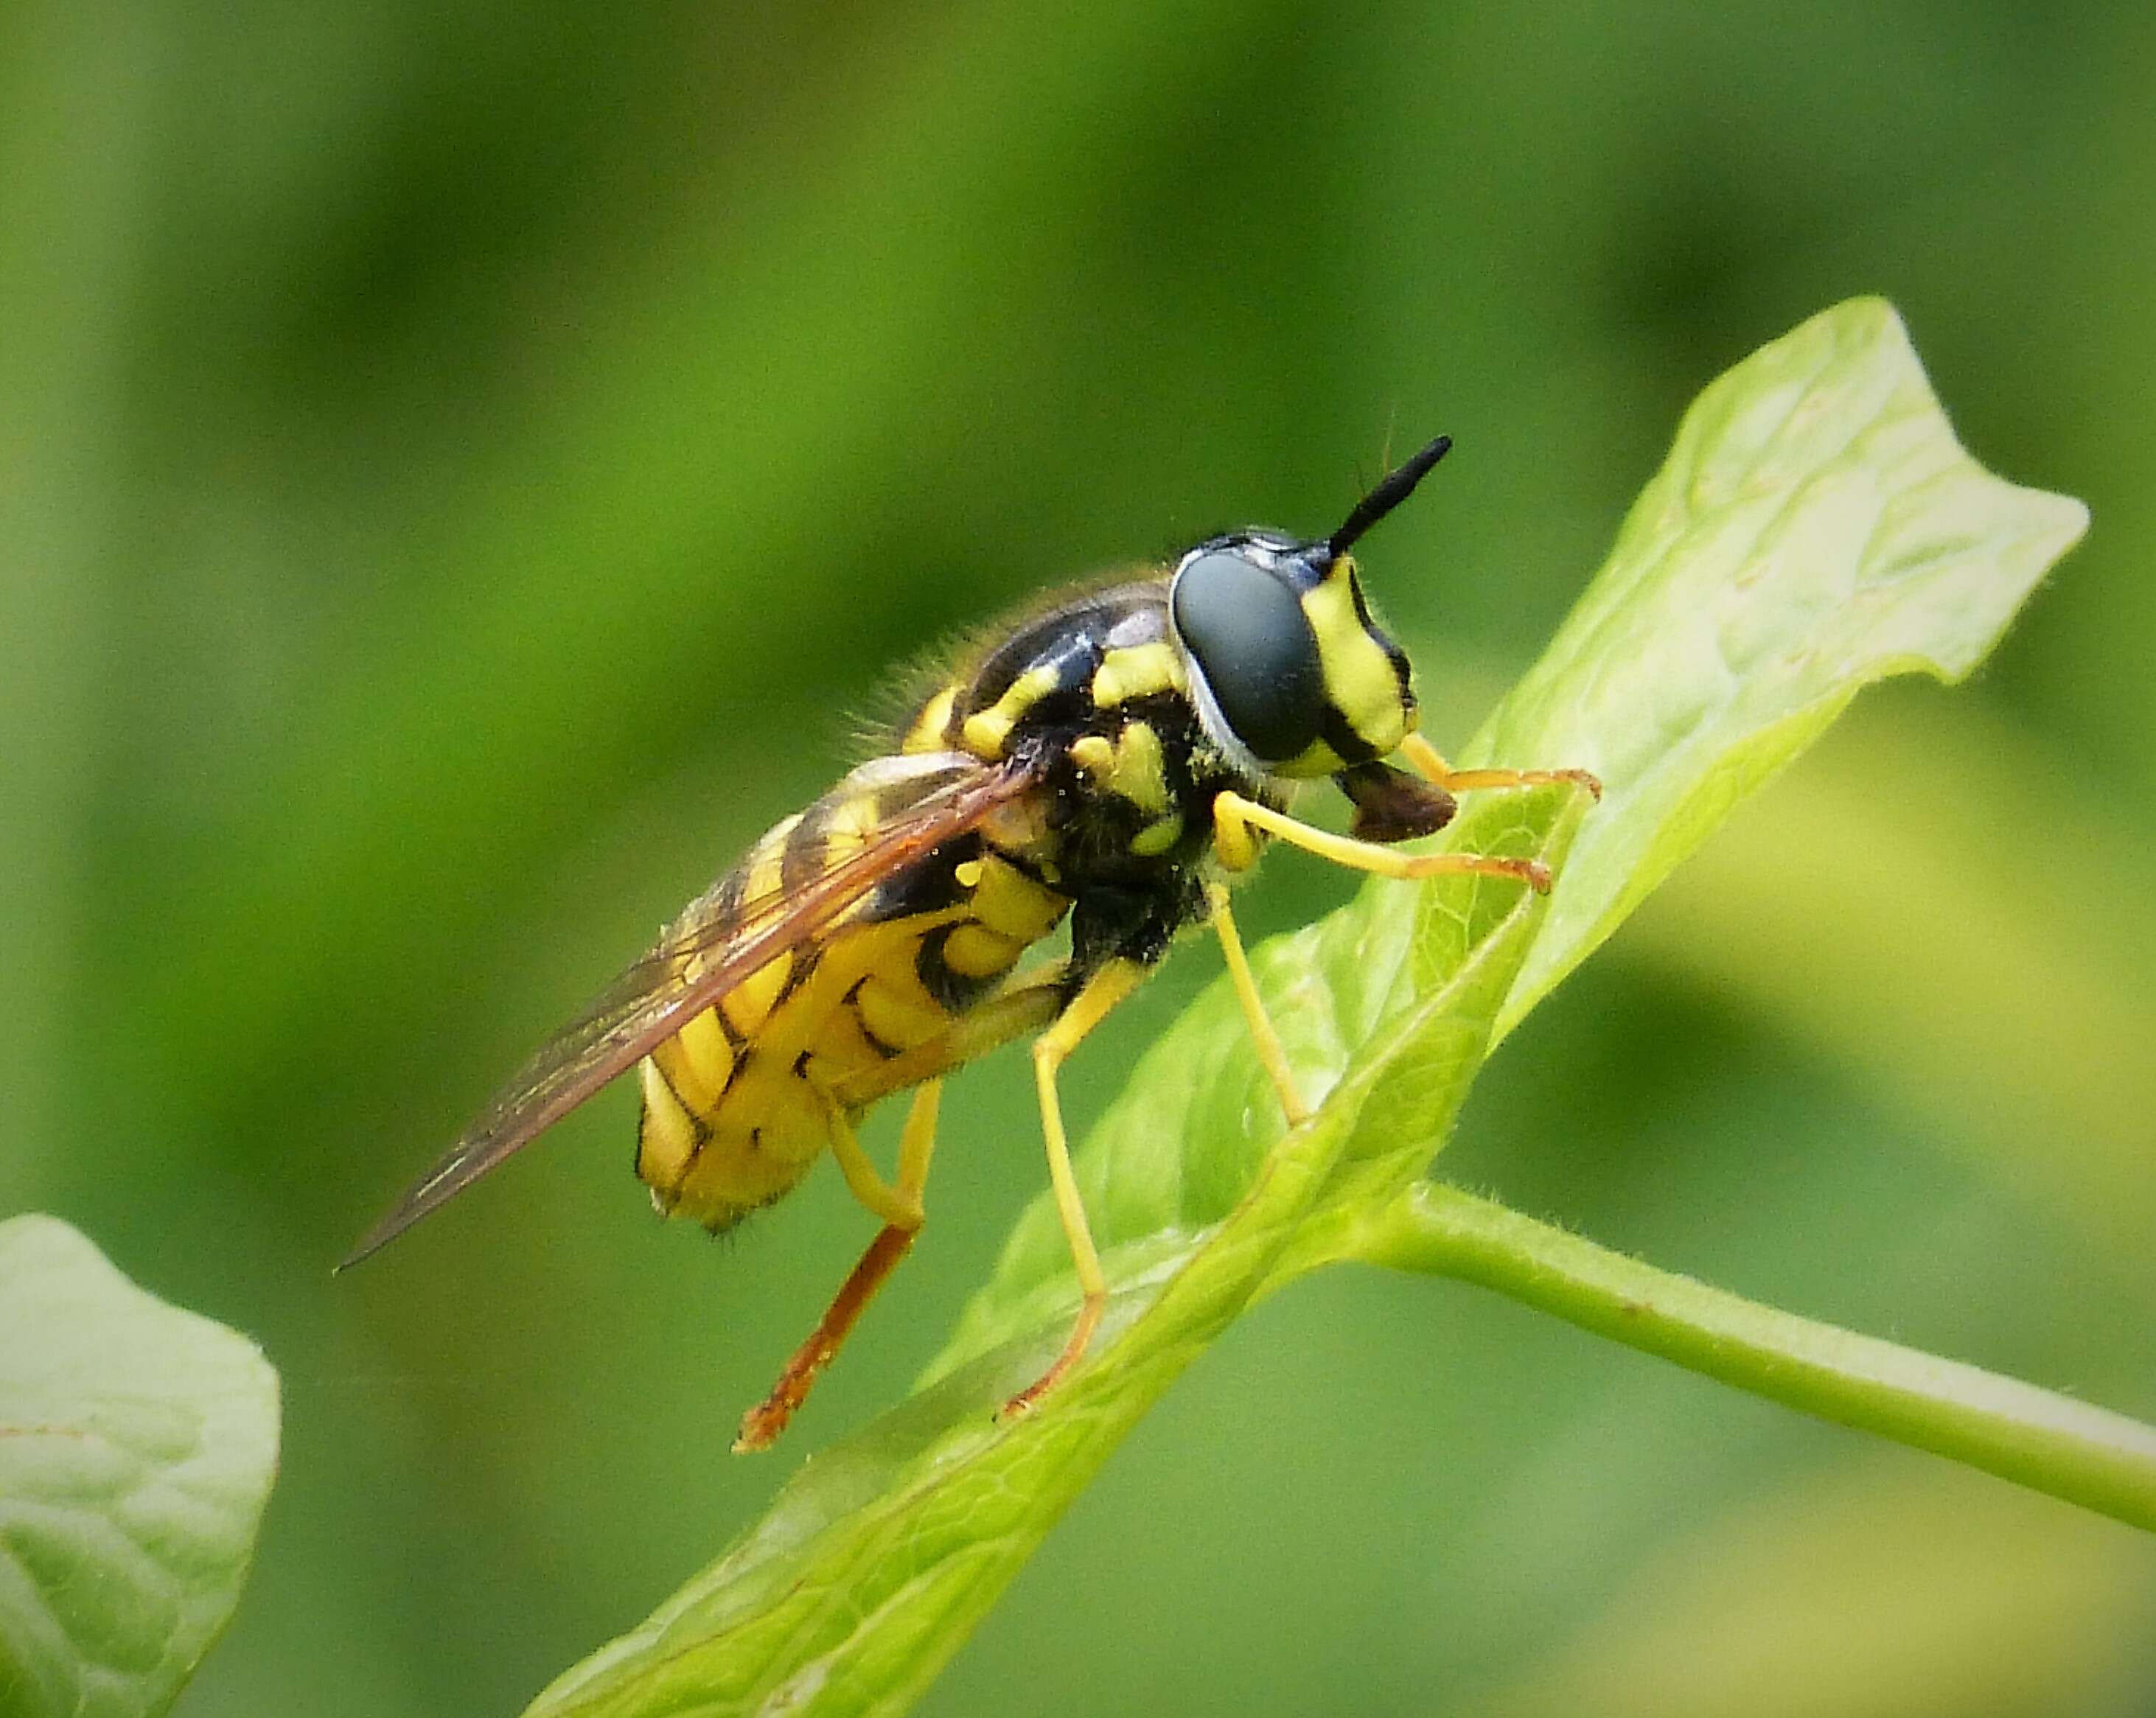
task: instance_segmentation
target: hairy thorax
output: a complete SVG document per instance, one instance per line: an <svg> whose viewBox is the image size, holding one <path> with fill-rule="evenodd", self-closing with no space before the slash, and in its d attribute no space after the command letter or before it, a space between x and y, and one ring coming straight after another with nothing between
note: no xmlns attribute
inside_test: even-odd
<svg viewBox="0 0 2156 1718"><path fill-rule="evenodd" d="M890 739L891 751L860 767L809 809L768 832L718 887L744 904L807 882L843 859L941 778L946 762L1024 759L1038 766L1034 787L983 823L891 874L830 927L743 979L644 1060L638 1169L662 1207L720 1228L791 1189L844 1121L879 1097L932 1077L1050 1018L1101 963L1120 956L1150 964L1201 910L1214 798L1223 788L1258 789L1206 736L1168 624L1166 581L1152 578L1087 593L1019 623L922 696ZM1069 917L1070 956L1021 963Z"/></svg>

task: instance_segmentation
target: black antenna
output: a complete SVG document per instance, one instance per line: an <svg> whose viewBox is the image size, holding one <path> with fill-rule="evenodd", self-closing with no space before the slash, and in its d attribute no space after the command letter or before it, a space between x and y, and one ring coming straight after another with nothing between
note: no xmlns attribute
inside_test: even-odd
<svg viewBox="0 0 2156 1718"><path fill-rule="evenodd" d="M1382 480L1356 505L1342 525L1326 541L1331 555L1338 556L1410 495L1424 475L1446 454L1451 444L1450 437L1440 435Z"/></svg>

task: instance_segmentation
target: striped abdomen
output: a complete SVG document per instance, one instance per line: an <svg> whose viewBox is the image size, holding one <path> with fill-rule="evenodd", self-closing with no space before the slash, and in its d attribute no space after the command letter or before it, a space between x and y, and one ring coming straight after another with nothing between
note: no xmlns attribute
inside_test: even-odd
<svg viewBox="0 0 2156 1718"><path fill-rule="evenodd" d="M998 987L1027 946L1053 931L1069 908L1068 899L1037 882L975 833L960 837L894 874L832 924L757 970L696 1017L639 1065L643 1105L636 1167L660 1205L720 1229L791 1189L830 1140L832 1121L923 1076L921 1056L896 1059L943 1038L971 1006ZM919 792L921 769L900 759L866 764L810 809L770 830L720 885L721 899L741 905L798 888L855 852Z"/></svg>

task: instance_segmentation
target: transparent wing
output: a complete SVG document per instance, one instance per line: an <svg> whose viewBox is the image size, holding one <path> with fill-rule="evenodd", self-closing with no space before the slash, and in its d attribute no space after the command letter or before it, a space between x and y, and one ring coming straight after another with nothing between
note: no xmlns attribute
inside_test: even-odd
<svg viewBox="0 0 2156 1718"><path fill-rule="evenodd" d="M778 885L752 899L740 899L724 881L694 903L585 1012L541 1048L436 1164L357 1244L339 1269L361 1261L503 1161L677 1032L683 1024L749 975L829 925L883 880L945 842L969 831L1034 785L1038 772L1023 761L989 767L960 753L938 753L870 763L841 783L832 796L875 792L880 820L862 846L805 881Z"/></svg>

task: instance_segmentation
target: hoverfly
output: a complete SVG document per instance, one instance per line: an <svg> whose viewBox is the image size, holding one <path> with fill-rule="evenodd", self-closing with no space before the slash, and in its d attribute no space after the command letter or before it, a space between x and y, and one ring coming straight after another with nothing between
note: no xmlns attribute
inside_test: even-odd
<svg viewBox="0 0 2156 1718"><path fill-rule="evenodd" d="M791 1189L825 1149L881 1228L764 1401L744 1415L735 1449L761 1449L777 1438L920 1229L942 1075L1003 1043L1029 1033L1050 1178L1084 1298L1061 1352L1004 1411L1024 1413L1079 1363L1101 1315L1107 1288L1071 1168L1057 1090L1058 1069L1089 1032L1137 987L1181 929L1205 919L1216 932L1257 1050L1291 1126L1307 1117L1244 958L1226 889L1274 838L1350 868L1403 879L1471 872L1549 888L1539 861L1464 854L1403 855L1390 845L1442 828L1460 791L1563 781L1600 792L1583 770L1453 769L1419 734L1409 660L1373 621L1348 551L1448 451L1440 437L1383 479L1328 537L1309 541L1255 528L1205 538L1163 570L1052 597L988 635L899 725L888 749L767 833L581 1017L549 1041L345 1262L363 1259L509 1156L618 1074L636 1067L643 1099L635 1167L660 1208L721 1231ZM880 1098L914 1092L891 1181L858 1144L855 1123ZM1287 814L1290 787L1330 776L1355 808L1348 835L1331 834ZM1068 921L1069 954L1021 968L1021 956Z"/></svg>

